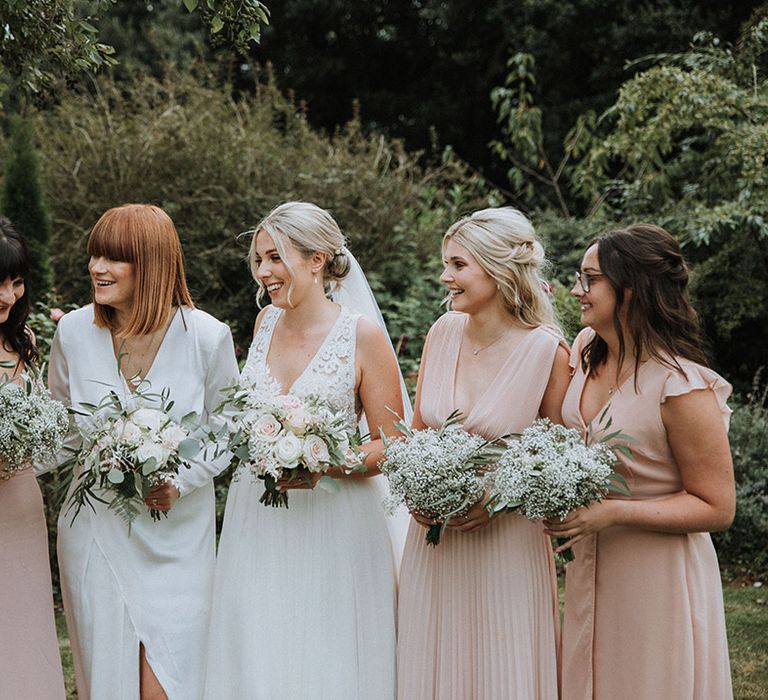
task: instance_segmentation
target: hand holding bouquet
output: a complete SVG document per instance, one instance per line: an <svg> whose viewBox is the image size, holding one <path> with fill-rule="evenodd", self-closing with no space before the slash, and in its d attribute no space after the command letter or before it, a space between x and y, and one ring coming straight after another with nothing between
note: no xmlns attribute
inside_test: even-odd
<svg viewBox="0 0 768 700"><path fill-rule="evenodd" d="M67 410L61 402L52 399L42 380L41 372L30 367L22 376L23 384L17 384L4 377L0 382L0 479L7 479L23 469L31 466L33 461L51 461L62 447L69 425Z"/></svg>
<svg viewBox="0 0 768 700"><path fill-rule="evenodd" d="M347 472L365 470L359 450L360 435L348 436L346 417L335 412L327 402L316 396L274 395L265 397L247 388L235 386L221 408L230 417L231 429L228 444L236 466L243 466L265 483L265 491L259 502L275 507L288 507L288 494L279 488L278 480L304 480L312 485L314 475L322 475L317 484L323 488L334 490L338 488L334 480L326 473L333 468L340 468Z"/></svg>
<svg viewBox="0 0 768 700"><path fill-rule="evenodd" d="M603 499L611 490L627 494L624 478L612 471L617 460L614 449L629 450L623 446L611 448L606 442L612 438L632 439L618 431L608 435L598 442L587 444L579 431L554 424L542 418L523 431L518 440L511 440L496 469L488 480L491 497L488 505L495 512L506 510L518 512L529 520L562 519L573 510ZM567 549L563 556L567 560L573 560L573 553Z"/></svg>
<svg viewBox="0 0 768 700"><path fill-rule="evenodd" d="M428 529L426 540L429 545L438 545L442 530L451 519L463 515L485 495L485 474L504 449L495 441L490 441L461 429L458 424L459 414L455 411L437 431L431 428L415 431L401 421L395 425L404 437L393 439L384 438L385 448L384 457L379 466L389 481L390 493L383 505L392 514L402 502L413 513L437 521Z"/></svg>
<svg viewBox="0 0 768 700"><path fill-rule="evenodd" d="M145 499L151 488L166 481L173 482L182 467L190 468L189 460L194 459L202 448L202 437L196 423L197 416L193 413L185 415L179 424L168 415L173 404L167 391L160 394L137 392L135 402L124 408L116 392L110 392L98 405L84 404L78 413L89 418L85 425L80 427L82 446L67 464L75 467L78 482L70 498L70 509L75 508L73 521L85 504L92 506L93 499L104 503L126 521L129 527L145 506ZM161 511L151 507L150 513L154 521L160 519Z"/></svg>

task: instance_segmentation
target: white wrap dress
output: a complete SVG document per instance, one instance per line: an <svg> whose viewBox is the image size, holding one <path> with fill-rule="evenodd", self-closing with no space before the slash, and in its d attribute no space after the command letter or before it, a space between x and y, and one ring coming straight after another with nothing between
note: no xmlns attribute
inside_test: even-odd
<svg viewBox="0 0 768 700"><path fill-rule="evenodd" d="M74 521L64 505L58 522L58 553L63 598L74 661L79 700L136 700L139 696L139 643L144 645L147 659L169 700L195 700L202 695L205 639L207 635L215 551L215 505L212 478L226 466L226 458L206 462L202 458L179 474L178 483L181 494L166 518L154 523L148 509L133 522L130 537L125 523L105 505L94 502L94 510L84 507ZM183 308L175 313L146 379L153 393L167 388L175 403L170 414L177 420L192 410L207 421L209 412L221 402L221 390L237 381L238 371L229 327L202 311ZM127 399L130 391L118 369L109 329L96 327L92 305L67 314L59 323L50 357L49 380L52 395L76 407L82 402L98 403L110 390Z"/></svg>

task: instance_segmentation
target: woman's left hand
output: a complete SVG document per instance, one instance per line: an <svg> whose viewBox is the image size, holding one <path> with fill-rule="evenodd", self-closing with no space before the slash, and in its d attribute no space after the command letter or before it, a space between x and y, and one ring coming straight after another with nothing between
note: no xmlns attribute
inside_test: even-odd
<svg viewBox="0 0 768 700"><path fill-rule="evenodd" d="M470 508L465 515L451 518L447 524L447 527L461 532L468 533L487 527L491 521L491 515L484 505L488 500L485 495L481 499Z"/></svg>
<svg viewBox="0 0 768 700"><path fill-rule="evenodd" d="M178 488L169 482L164 482L151 488L145 499L145 504L150 508L162 512L169 512L175 502L181 496Z"/></svg>
<svg viewBox="0 0 768 700"><path fill-rule="evenodd" d="M545 534L566 541L556 548L556 552L561 553L586 537L616 524L616 500L603 500L575 510L568 514L564 520L544 520Z"/></svg>

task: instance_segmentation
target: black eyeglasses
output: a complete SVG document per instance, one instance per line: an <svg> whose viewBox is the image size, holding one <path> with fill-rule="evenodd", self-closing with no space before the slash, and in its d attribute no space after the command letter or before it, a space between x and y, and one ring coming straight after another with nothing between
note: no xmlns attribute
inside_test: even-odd
<svg viewBox="0 0 768 700"><path fill-rule="evenodd" d="M589 273L580 271L576 271L575 276L576 280L580 285L583 291L589 293L593 280L604 277L605 275L601 273Z"/></svg>

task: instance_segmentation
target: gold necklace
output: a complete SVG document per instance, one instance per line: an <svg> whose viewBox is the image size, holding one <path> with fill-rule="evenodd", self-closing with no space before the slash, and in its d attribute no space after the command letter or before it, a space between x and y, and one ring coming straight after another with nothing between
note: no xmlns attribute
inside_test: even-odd
<svg viewBox="0 0 768 700"><path fill-rule="evenodd" d="M507 330L505 330L496 338L491 342L486 345L479 348L475 349L471 341L467 335L467 340L470 346L473 356L477 356L480 352L490 347L495 344L500 340L507 334Z"/></svg>
<svg viewBox="0 0 768 700"><path fill-rule="evenodd" d="M608 396L613 397L614 393L619 390L619 389L629 377L630 377L634 370L634 366L631 366L629 371L617 376L617 381L608 388Z"/></svg>

